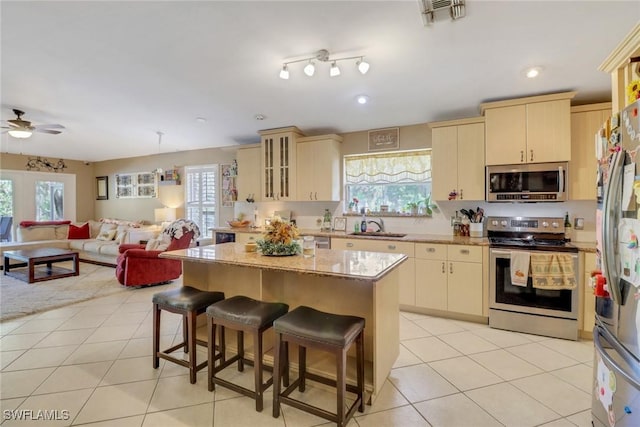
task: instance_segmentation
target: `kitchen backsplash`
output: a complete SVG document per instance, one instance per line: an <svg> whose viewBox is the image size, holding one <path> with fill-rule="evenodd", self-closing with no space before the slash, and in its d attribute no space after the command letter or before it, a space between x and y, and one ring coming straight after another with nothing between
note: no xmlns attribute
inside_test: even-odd
<svg viewBox="0 0 640 427"><path fill-rule="evenodd" d="M584 218L584 230L574 230L574 241L595 242L595 202L585 201L574 201L558 203L499 203L452 201L438 202L438 208L434 210L432 217L383 217L386 231L404 233L420 233L442 235L449 235L453 234L450 219L459 209L483 207L486 216L547 216L563 218L567 210L573 223L576 217ZM327 208L331 211L333 218L343 215L343 204L339 202L279 202L258 202L254 203L236 202L234 208L234 217L244 212L246 219L253 220L256 210L259 225L264 224L264 219L272 216L274 211L285 210L290 210L299 227L309 229L320 229L320 222L323 212ZM360 216L348 216L346 230L350 233L354 228L354 223L362 221ZM376 215L371 215L370 219L377 219ZM225 225L223 221L220 225Z"/></svg>

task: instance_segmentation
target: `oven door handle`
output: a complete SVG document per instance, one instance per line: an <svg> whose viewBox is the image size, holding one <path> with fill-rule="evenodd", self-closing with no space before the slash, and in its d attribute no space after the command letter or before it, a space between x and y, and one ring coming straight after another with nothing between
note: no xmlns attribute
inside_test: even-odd
<svg viewBox="0 0 640 427"><path fill-rule="evenodd" d="M511 251L508 251L496 249L492 249L490 250L491 254L500 255L504 255L510 257Z"/></svg>

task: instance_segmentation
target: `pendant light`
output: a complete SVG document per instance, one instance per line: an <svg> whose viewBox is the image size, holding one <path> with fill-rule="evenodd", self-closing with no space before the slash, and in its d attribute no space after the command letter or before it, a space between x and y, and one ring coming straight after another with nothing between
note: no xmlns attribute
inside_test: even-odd
<svg viewBox="0 0 640 427"><path fill-rule="evenodd" d="M340 75L341 73L339 67L337 66L335 61L334 61L331 66L330 71L330 77L335 77Z"/></svg>
<svg viewBox="0 0 640 427"><path fill-rule="evenodd" d="M327 49L320 49L314 56L288 61L283 63L279 76L282 79L287 80L290 76L288 66L290 64L301 62L307 62L302 71L308 76L311 77L315 74L316 66L315 61L327 63L331 63L329 73L330 77L335 77L340 75L341 71L337 64L338 61L352 60L356 60L355 66L362 75L366 74L370 68L370 64L364 60L364 56L356 56L337 58L331 58Z"/></svg>

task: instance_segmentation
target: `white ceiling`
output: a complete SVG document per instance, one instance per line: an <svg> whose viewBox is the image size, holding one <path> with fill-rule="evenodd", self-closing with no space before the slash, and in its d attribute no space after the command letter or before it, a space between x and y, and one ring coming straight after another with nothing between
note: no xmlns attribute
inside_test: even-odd
<svg viewBox="0 0 640 427"><path fill-rule="evenodd" d="M94 2L90 1L1 1L1 119L13 119L12 107L22 109L34 124L59 123L68 128L60 135L37 134L25 141L1 135L1 151L92 161L257 142L259 129L296 125L307 134L337 133L476 116L480 102L568 90L579 91L573 102L580 104L610 99L610 77L596 68L640 18L639 1L493 1L467 0L467 16L453 23L444 11L437 14L435 24L424 27L417 1L189 1ZM283 61L304 58L323 48L335 56L365 55L372 68L367 75L359 75L352 61L341 62L342 76L329 78L327 64L320 64L312 79L302 73L303 63L290 65L291 78L286 82L277 76ZM543 75L533 80L524 78L523 69L534 64L544 67ZM354 101L357 94L368 94L371 102L363 107ZM267 116L263 122L253 119L257 113ZM160 145L156 131L165 133ZM196 122L196 117L206 117L206 123Z"/></svg>

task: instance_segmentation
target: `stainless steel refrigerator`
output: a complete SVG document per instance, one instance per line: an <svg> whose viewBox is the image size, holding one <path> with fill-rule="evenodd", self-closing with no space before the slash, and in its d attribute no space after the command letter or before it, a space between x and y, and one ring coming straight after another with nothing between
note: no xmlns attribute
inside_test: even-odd
<svg viewBox="0 0 640 427"><path fill-rule="evenodd" d="M596 315L594 333L594 385L592 405L592 419L594 426L613 427L640 427L640 244L636 236L640 236L640 187L640 100L620 112L617 129L611 126L612 137L608 143L599 144L596 137L596 151L599 155L598 185L602 187L598 192L598 209L596 221L597 249L599 264L606 279L606 287L596 292Z"/></svg>

